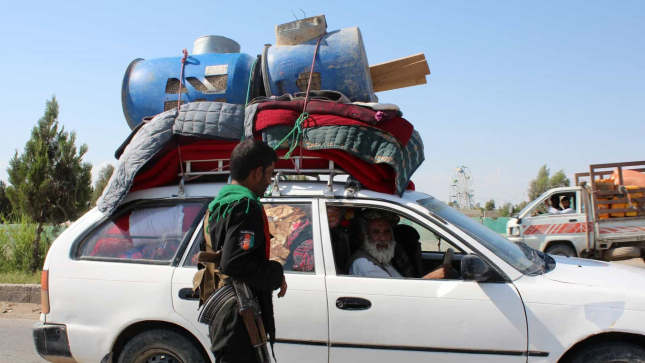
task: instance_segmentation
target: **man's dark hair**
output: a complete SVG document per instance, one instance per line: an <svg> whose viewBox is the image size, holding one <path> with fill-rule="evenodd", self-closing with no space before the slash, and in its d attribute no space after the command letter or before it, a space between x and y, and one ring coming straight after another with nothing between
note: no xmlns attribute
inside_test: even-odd
<svg viewBox="0 0 645 363"><path fill-rule="evenodd" d="M258 140L244 140L234 148L231 154L230 161L230 170L232 179L239 181L245 180L249 175L252 170L262 166L263 171L279 159L278 158L277 154L270 146L263 142Z"/></svg>

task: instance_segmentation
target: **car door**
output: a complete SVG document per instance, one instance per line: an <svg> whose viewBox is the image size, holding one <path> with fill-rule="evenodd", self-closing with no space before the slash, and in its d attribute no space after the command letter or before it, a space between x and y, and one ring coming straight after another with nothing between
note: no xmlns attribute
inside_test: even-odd
<svg viewBox="0 0 645 363"><path fill-rule="evenodd" d="M276 358L281 362L328 362L328 327L327 300L325 286L325 272L321 242L317 201L312 199L275 198L263 200L272 235L271 258L283 264L288 287L287 296L277 299L277 290L274 294L274 314L276 322L276 341L275 350ZM196 256L199 251L199 235L197 235L182 262L181 267L176 269L173 279L172 293L176 311L198 327L204 337L208 340L208 326L197 322L198 313L198 299L191 294L192 279L196 271Z"/></svg>
<svg viewBox="0 0 645 363"><path fill-rule="evenodd" d="M531 211L527 212L522 220L523 229L522 234L524 242L530 247L538 250L545 251L550 243L556 241L567 241L572 242L574 246L581 246L586 244L586 217L584 213L580 213L582 206L580 192L576 192L575 205L571 205L575 209L575 213L565 214L551 214L547 213L534 215L544 202L549 199L555 194L564 194L560 191L542 197L540 202Z"/></svg>
<svg viewBox="0 0 645 363"><path fill-rule="evenodd" d="M495 362L526 362L527 340L526 318L521 298L511 282L480 283L458 279L448 280L427 280L408 278L374 278L336 274L331 237L328 228L322 228L323 246L327 273L326 282L328 296L330 351L330 362ZM458 252L472 253L471 248L437 226L433 222L409 209L388 202L344 200L340 201L321 201L320 210L322 221L326 220L326 206L359 207L388 210L427 229L430 235L438 234L441 238L443 247L450 245Z"/></svg>
<svg viewBox="0 0 645 363"><path fill-rule="evenodd" d="M180 316L174 313L172 300L170 296L170 283L175 269L198 223L199 215L205 208L205 200L178 199L171 198L161 200L139 201L122 205L112 216L102 218L77 239L70 252L72 258L59 260L54 268L54 285L49 285L57 290L57 296L52 301L51 308L61 312L56 318L67 323L70 341L83 342L101 342L99 347L79 347L74 354L77 361L93 361L97 355L92 351L109 352L116 336L131 324L147 320L163 320L186 327Z"/></svg>

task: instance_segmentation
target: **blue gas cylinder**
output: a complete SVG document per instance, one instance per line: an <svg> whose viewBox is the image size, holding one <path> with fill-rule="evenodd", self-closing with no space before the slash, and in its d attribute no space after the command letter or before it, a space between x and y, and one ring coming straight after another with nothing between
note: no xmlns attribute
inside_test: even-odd
<svg viewBox="0 0 645 363"><path fill-rule="evenodd" d="M173 57L148 60L136 59L127 67L122 86L122 105L125 117L130 127L134 128L141 122L144 117L153 116L165 111L177 107L178 97L180 86L181 57ZM188 56L184 71L184 83L182 87L181 102L216 101L238 104L245 104L249 83L250 71L256 57L241 53L231 53L217 54L211 53Z"/></svg>
<svg viewBox="0 0 645 363"><path fill-rule="evenodd" d="M343 93L353 102L376 102L370 72L365 49L360 30L356 27L343 29L331 32L322 37L316 56L311 90L334 90ZM318 38L296 45L288 45L272 46L268 49L267 62L268 73L271 93L277 95L306 91L315 50Z"/></svg>

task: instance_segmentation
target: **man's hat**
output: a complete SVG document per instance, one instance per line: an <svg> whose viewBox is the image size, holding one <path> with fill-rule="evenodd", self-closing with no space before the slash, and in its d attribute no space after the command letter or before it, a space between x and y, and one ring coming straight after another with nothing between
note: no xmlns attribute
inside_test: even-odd
<svg viewBox="0 0 645 363"><path fill-rule="evenodd" d="M370 220L377 220L379 219L389 221L393 225L399 224L400 218L398 215L386 211L370 209L366 209L362 212L361 219L361 224L362 224Z"/></svg>

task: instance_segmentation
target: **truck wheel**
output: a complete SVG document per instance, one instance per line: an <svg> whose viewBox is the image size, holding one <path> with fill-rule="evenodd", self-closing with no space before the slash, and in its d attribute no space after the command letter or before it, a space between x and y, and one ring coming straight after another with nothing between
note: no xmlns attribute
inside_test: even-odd
<svg viewBox="0 0 645 363"><path fill-rule="evenodd" d="M627 363L640 363L645 362L645 349L639 346L627 343L606 343L602 344L596 345L577 354L568 363L610 363L614 362Z"/></svg>
<svg viewBox="0 0 645 363"><path fill-rule="evenodd" d="M160 329L153 329L138 334L127 343L119 356L118 363L146 363L150 362L161 363L206 363L201 353L201 348L196 346L184 336L173 331Z"/></svg>
<svg viewBox="0 0 645 363"><path fill-rule="evenodd" d="M569 257L577 257L576 251L573 248L566 244L559 243L559 244L552 245L547 248L546 253L551 255L555 255Z"/></svg>

